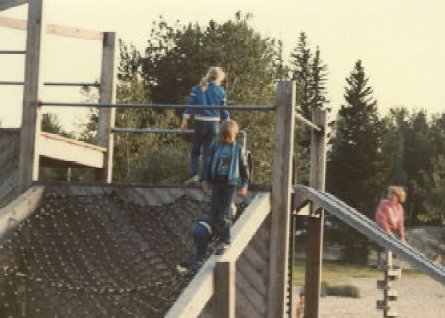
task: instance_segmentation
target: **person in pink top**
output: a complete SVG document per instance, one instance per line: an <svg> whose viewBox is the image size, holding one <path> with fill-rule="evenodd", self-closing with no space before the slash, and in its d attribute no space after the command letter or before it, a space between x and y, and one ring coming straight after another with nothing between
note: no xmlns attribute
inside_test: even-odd
<svg viewBox="0 0 445 318"><path fill-rule="evenodd" d="M404 189L402 187L394 186L390 186L388 189L388 197L380 201L376 211L375 218L376 222L389 236L394 237L393 231L397 231L401 241L405 241L404 211L402 203L405 202L406 196Z"/></svg>

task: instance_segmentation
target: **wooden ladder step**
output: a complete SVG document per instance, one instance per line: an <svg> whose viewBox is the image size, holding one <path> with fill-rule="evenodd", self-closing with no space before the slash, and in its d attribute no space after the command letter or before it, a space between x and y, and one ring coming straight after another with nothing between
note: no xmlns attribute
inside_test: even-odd
<svg viewBox="0 0 445 318"><path fill-rule="evenodd" d="M394 310L389 310L386 315L386 317L398 317L398 313Z"/></svg>
<svg viewBox="0 0 445 318"><path fill-rule="evenodd" d="M376 308L382 310L386 309L387 306L385 300L377 300L376 303Z"/></svg>
<svg viewBox="0 0 445 318"><path fill-rule="evenodd" d="M388 290L392 288L392 282L385 283L387 282L384 280L377 280L377 289L379 289L383 290L388 289Z"/></svg>
<svg viewBox="0 0 445 318"><path fill-rule="evenodd" d="M402 274L402 270L399 268L397 269L388 269L388 275L389 279L394 280L400 279Z"/></svg>
<svg viewBox="0 0 445 318"><path fill-rule="evenodd" d="M396 290L390 289L388 291L387 289L387 294L388 298L390 301L394 301L397 300L398 296L398 292Z"/></svg>

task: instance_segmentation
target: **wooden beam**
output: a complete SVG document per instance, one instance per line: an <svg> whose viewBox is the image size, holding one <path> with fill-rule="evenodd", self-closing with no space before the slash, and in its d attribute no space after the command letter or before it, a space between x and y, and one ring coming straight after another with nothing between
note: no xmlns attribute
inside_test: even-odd
<svg viewBox="0 0 445 318"><path fill-rule="evenodd" d="M272 222L270 246L269 282L267 318L280 318L284 317L286 309L286 303L288 268L289 238L291 205L290 199L291 193L292 166L293 150L293 141L295 122L295 101L296 91L295 82L291 81L278 81L275 126L275 136L273 157L272 178Z"/></svg>
<svg viewBox="0 0 445 318"><path fill-rule="evenodd" d="M235 262L231 261L218 261L215 266L214 283L217 287L214 294L213 303L214 316L217 318L235 318L235 303L236 305L235 294L236 290L235 281L236 269Z"/></svg>
<svg viewBox="0 0 445 318"><path fill-rule="evenodd" d="M21 192L31 186L33 180L38 180L39 165L38 146L38 137L40 133L41 122L40 118L39 95L42 86L41 73L41 56L44 19L43 0L30 0L28 7L27 42L26 46L25 73L23 97L23 105L21 129L20 140L19 173L18 185Z"/></svg>
<svg viewBox="0 0 445 318"><path fill-rule="evenodd" d="M33 186L24 193L18 197L8 205L3 208L0 208L0 238L1 238L18 224L22 221L36 209L41 199L43 194L44 188L43 186Z"/></svg>
<svg viewBox="0 0 445 318"><path fill-rule="evenodd" d="M97 40L102 41L104 37L104 33L96 31L90 30L74 27L66 26L55 24L47 24L45 30L47 34L65 37L75 38L87 40ZM27 20L5 17L0 17L0 27L4 27L23 31L27 31Z"/></svg>
<svg viewBox="0 0 445 318"><path fill-rule="evenodd" d="M101 74L99 93L99 103L115 104L115 77L116 75L115 68L116 35L113 31L104 33L102 57ZM114 129L116 108L101 108L99 111L98 138L98 145L107 149L102 171L99 171L98 179L111 184L112 179L113 165L114 135L111 129Z"/></svg>
<svg viewBox="0 0 445 318"><path fill-rule="evenodd" d="M320 208L315 217L309 217L307 221L307 226L308 236L307 240L305 282L305 316L313 318L319 317L319 305L321 285L322 258L323 250L323 241L324 211ZM327 114L326 110L312 109L312 122L322 129L320 133L312 129L311 138L311 155L310 178L309 185L318 190L325 191L326 161L326 152L327 140L326 136L327 122ZM313 214L318 207L312 206Z"/></svg>
<svg viewBox="0 0 445 318"><path fill-rule="evenodd" d="M28 0L0 0L0 11L2 11L18 6L28 3Z"/></svg>
<svg viewBox="0 0 445 318"><path fill-rule="evenodd" d="M39 155L59 161L69 162L73 163L73 166L82 166L96 168L103 168L104 160L106 149L98 146L75 140L66 138L59 135L43 132L42 132L39 141Z"/></svg>
<svg viewBox="0 0 445 318"><path fill-rule="evenodd" d="M233 262L245 248L248 244L254 233L256 233L267 216L270 211L270 195L267 193L261 193L256 195L239 219L232 228L232 244L225 254L221 256L211 256L182 293L168 312L166 318L189 318L198 317L205 306L215 292L214 270L217 262ZM261 220L256 223L256 219Z"/></svg>
<svg viewBox="0 0 445 318"><path fill-rule="evenodd" d="M271 211L271 201L269 193L258 193L253 201L251 202L242 215L232 228L232 240L234 242L224 255L223 259L227 261L236 261L247 246L262 224Z"/></svg>

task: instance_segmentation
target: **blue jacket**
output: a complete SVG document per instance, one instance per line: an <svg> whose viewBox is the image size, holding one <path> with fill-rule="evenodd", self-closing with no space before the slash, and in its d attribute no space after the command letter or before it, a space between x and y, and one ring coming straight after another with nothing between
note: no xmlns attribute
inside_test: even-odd
<svg viewBox="0 0 445 318"><path fill-rule="evenodd" d="M192 89L189 99L188 104L191 105L209 105L222 106L226 105L226 97L224 89L218 85L213 81L209 81L207 89L203 92L201 89L200 84L195 85ZM226 110L198 109L194 109L186 108L183 114L183 118L188 119L194 114L195 120L210 121L223 121L229 119L229 112Z"/></svg>
<svg viewBox="0 0 445 318"><path fill-rule="evenodd" d="M247 188L248 184L249 176L247 158L244 149L234 141L232 144L232 152L228 178L228 183L231 185L238 185L242 188ZM201 181L205 183L213 180L216 174L217 164L219 160L220 155L223 149L224 145L223 143L215 143L210 149L207 157L205 161L205 164L201 178Z"/></svg>

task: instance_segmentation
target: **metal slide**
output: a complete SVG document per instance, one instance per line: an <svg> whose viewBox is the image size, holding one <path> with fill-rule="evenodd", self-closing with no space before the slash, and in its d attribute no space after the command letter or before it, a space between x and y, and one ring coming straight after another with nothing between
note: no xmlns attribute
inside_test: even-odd
<svg viewBox="0 0 445 318"><path fill-rule="evenodd" d="M318 207L325 209L328 212L366 236L371 240L388 249L395 253L399 257L421 271L440 283L445 284L445 269L442 265L433 263L425 254L406 243L397 239L391 238L373 221L355 209L351 207L333 195L325 192L321 192L309 187L298 185L294 187L296 193L302 196L304 199L313 203Z"/></svg>

